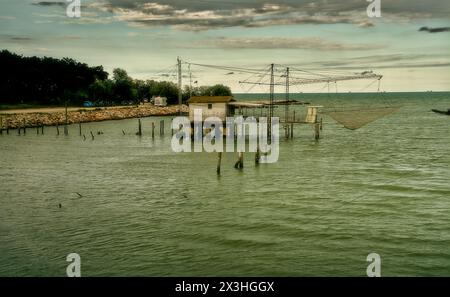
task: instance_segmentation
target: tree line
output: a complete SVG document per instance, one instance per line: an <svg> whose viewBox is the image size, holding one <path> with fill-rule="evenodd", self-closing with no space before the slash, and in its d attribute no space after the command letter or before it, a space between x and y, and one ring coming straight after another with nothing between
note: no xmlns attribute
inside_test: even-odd
<svg viewBox="0 0 450 297"><path fill-rule="evenodd" d="M0 72L0 105L17 105L21 104L32 105L65 105L81 106L84 102L89 101L98 106L130 104L137 104L145 100L157 96L167 97L169 105L178 103L178 88L175 83L167 81L144 80L132 79L125 70L118 68L114 69L111 79L101 65L92 67L69 58L58 59L49 57L26 57L4 50L0 54L0 66L3 71ZM183 101L187 100L191 95L214 96L232 95L229 87L220 84L212 86L204 86L192 88L185 86L182 91Z"/></svg>

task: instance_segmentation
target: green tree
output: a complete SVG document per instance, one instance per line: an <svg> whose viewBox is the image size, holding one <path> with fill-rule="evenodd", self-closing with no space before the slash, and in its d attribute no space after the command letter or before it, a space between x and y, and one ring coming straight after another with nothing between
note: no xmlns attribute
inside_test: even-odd
<svg viewBox="0 0 450 297"><path fill-rule="evenodd" d="M137 103L138 101L138 93L133 82L133 78L129 77L126 71L119 68L113 69L113 78L114 86L113 84L114 99L114 103L118 104Z"/></svg>

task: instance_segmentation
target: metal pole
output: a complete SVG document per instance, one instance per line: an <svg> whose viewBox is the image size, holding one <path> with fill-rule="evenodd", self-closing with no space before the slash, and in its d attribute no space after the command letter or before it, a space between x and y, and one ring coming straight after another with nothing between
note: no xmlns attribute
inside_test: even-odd
<svg viewBox="0 0 450 297"><path fill-rule="evenodd" d="M189 97L192 97L192 75L191 70L191 66L189 63L189 81L190 79L189 85L190 83L189 88Z"/></svg>
<svg viewBox="0 0 450 297"><path fill-rule="evenodd" d="M177 60L178 70L178 95L179 107L179 111L180 117L182 114L182 73L181 60L178 56Z"/></svg>
<svg viewBox="0 0 450 297"><path fill-rule="evenodd" d="M271 64L271 68L270 85L270 95L269 110L268 129L268 141L269 145L271 143L272 129L272 120L273 114L274 94L274 64Z"/></svg>
<svg viewBox="0 0 450 297"><path fill-rule="evenodd" d="M289 67L287 67L286 72L286 97L285 114L285 122L289 121L288 120L289 106L289 91L290 93L289 84L289 77L290 71Z"/></svg>

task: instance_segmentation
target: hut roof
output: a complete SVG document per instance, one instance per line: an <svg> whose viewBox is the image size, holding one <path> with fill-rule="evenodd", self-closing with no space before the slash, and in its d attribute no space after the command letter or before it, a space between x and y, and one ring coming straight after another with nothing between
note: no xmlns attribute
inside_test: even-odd
<svg viewBox="0 0 450 297"><path fill-rule="evenodd" d="M233 97L231 96L193 96L187 101L189 104L192 103L227 103L235 101Z"/></svg>

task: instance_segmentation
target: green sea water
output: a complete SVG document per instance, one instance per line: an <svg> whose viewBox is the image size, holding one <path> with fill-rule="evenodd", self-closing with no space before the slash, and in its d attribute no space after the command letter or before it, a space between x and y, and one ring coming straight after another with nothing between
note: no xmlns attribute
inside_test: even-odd
<svg viewBox="0 0 450 297"><path fill-rule="evenodd" d="M174 153L171 149L170 118L143 118L143 137L137 137L137 119L84 124L85 141L78 134L78 125L69 126L69 136L56 135L56 127L46 127L44 136L29 128L26 135L18 136L16 130L0 137L0 276L66 276L67 254L80 254L82 276L366 276L367 254L374 252L382 257L382 276L450 276L450 117L429 112L431 108L450 109L450 93L392 93L383 95L365 94L292 94L291 98L322 105L329 109L345 106L369 107L374 105L399 104L403 107L397 112L354 131L346 130L324 114L324 128L320 141L315 141L312 127L304 125L295 127L293 140L280 139L280 157L278 163L254 165L254 154L245 154L243 171L233 169L237 154L224 153L221 177L216 176L217 155L205 153ZM166 120L166 136L151 137L151 123ZM236 95L239 100L266 99L267 95ZM89 131L105 133L91 140ZM302 116L305 108L296 106L296 115ZM276 113L284 111L282 106Z"/></svg>

